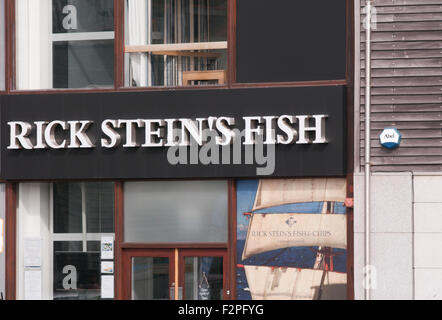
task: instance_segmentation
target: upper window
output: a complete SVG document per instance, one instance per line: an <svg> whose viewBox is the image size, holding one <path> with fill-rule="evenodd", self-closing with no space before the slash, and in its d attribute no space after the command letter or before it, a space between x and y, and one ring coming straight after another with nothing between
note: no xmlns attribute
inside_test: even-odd
<svg viewBox="0 0 442 320"><path fill-rule="evenodd" d="M227 62L227 0L125 0L125 85L132 87L170 86L224 84L226 80Z"/></svg>
<svg viewBox="0 0 442 320"><path fill-rule="evenodd" d="M113 87L114 81L114 0L16 0L16 87L20 90L60 88L98 88Z"/></svg>

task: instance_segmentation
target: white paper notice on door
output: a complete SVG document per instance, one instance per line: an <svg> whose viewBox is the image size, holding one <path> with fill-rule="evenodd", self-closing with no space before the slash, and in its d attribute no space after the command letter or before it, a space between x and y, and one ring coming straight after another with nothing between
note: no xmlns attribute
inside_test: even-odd
<svg viewBox="0 0 442 320"><path fill-rule="evenodd" d="M103 275L101 278L101 298L104 299L113 299L114 297L114 276L112 275Z"/></svg>
<svg viewBox="0 0 442 320"><path fill-rule="evenodd" d="M25 238L24 241L24 267L41 267L42 262L41 257L41 239L37 238Z"/></svg>
<svg viewBox="0 0 442 320"><path fill-rule="evenodd" d="M42 298L42 292L41 294L42 285L41 270L25 270L24 273L24 283L25 281L24 288L24 296L25 300L41 300Z"/></svg>

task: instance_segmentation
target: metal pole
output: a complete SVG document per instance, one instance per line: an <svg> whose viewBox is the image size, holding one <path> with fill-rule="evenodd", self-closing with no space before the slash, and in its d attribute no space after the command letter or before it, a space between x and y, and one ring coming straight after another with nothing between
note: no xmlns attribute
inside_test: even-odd
<svg viewBox="0 0 442 320"><path fill-rule="evenodd" d="M365 299L370 300L370 256L370 189L371 167L370 160L371 156L370 149L371 145L370 140L371 126L370 122L371 106L371 23L372 1L368 0L366 6L366 23L365 27L366 43L366 49L365 84Z"/></svg>

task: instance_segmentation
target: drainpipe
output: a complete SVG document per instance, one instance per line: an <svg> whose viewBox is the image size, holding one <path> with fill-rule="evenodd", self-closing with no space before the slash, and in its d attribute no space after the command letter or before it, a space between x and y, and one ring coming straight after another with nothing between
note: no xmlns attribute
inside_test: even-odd
<svg viewBox="0 0 442 320"><path fill-rule="evenodd" d="M365 26L366 44L366 50L365 82L365 299L370 301L370 264L370 190L371 164L370 162L371 158L370 147L371 149L371 140L370 136L371 130L370 118L371 112L371 23L372 1L368 0L366 4L366 22Z"/></svg>

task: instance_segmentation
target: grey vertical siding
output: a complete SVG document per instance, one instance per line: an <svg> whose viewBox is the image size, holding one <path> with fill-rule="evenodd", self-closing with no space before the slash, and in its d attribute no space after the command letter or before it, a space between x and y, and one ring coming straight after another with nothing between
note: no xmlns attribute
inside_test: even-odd
<svg viewBox="0 0 442 320"><path fill-rule="evenodd" d="M372 162L374 171L442 171L442 0L373 0L377 15L377 27L372 36L372 84ZM365 30L361 25L361 54L360 139L359 151L361 166L364 162L364 149L365 59ZM384 127L397 127L403 135L401 148L391 151L381 148L379 141L379 135ZM361 0L361 22L365 19L363 11L366 1Z"/></svg>

